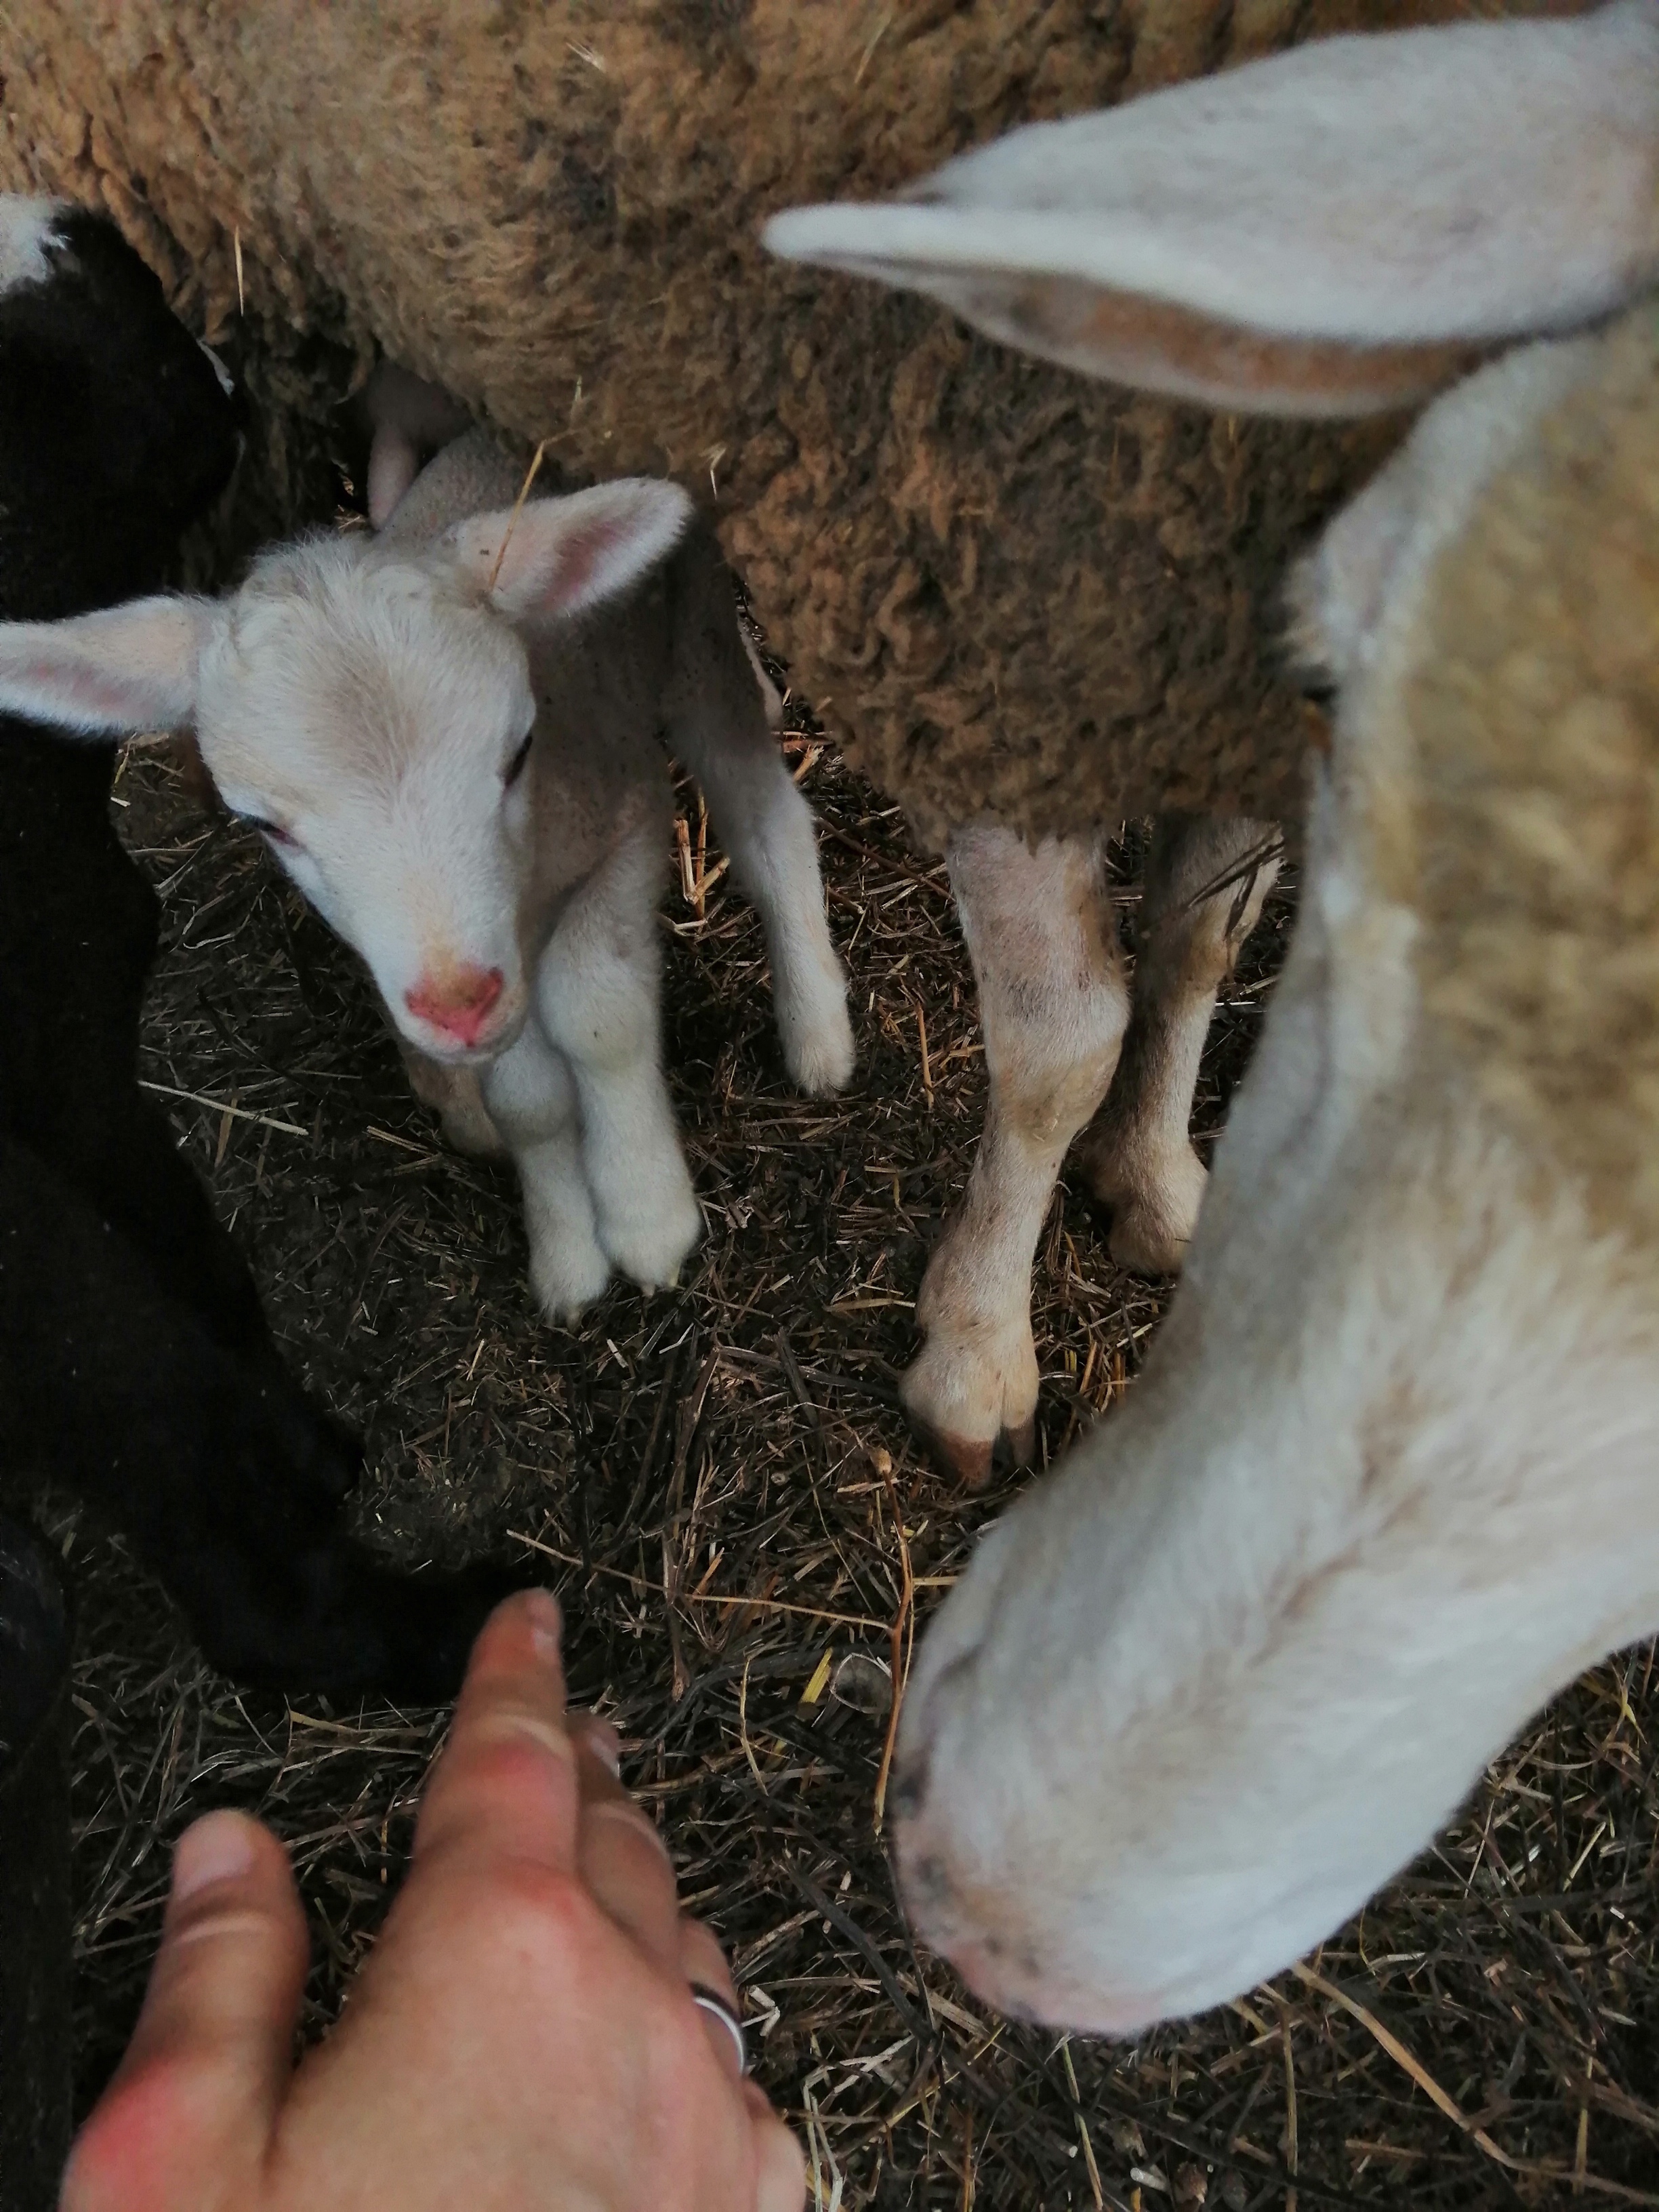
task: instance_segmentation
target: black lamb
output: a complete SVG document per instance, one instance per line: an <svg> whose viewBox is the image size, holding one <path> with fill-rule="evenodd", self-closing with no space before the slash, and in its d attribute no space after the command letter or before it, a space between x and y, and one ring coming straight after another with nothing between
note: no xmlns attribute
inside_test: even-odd
<svg viewBox="0 0 1659 2212"><path fill-rule="evenodd" d="M136 1076L141 997L157 940L157 900L115 837L108 809L113 751L0 720L0 1475L51 1475L97 1503L167 1586L211 1661L244 1680L337 1691L380 1687L436 1698L453 1687L472 1635L507 1579L491 1569L414 1578L392 1572L347 1534L342 1507L361 1468L356 1440L301 1393L276 1356L250 1273ZM184 530L222 491L236 457L236 411L210 359L167 309L158 283L109 222L46 202L0 198L0 615L15 619L64 617L165 586Z"/></svg>

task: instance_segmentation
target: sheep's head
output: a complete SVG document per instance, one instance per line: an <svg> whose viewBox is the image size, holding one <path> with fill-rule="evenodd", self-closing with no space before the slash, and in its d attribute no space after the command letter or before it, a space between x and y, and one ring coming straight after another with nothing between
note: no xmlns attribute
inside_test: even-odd
<svg viewBox="0 0 1659 2212"><path fill-rule="evenodd" d="M453 1064L489 1058L509 1044L527 1012L529 987L518 927L532 827L528 774L537 718L523 632L571 618L635 581L674 544L690 511L684 493L667 482L635 478L459 522L419 556L401 555L357 535L307 539L263 556L240 589L222 601L155 599L55 624L0 626L0 708L88 732L120 732L191 724L207 769L228 808L260 830L292 879L367 963L399 1031L422 1053Z"/></svg>
<svg viewBox="0 0 1659 2212"><path fill-rule="evenodd" d="M917 1929L998 2006L1061 2025L1126 2033L1243 1992L1325 1936L1432 1837L1480 1771L1550 1692L1587 1664L1659 1624L1659 1528L1650 1475L1659 1441L1659 1216L1652 1200L1659 1107L1659 909L1652 856L1659 797L1652 636L1658 347L1645 307L1604 336L1520 349L1437 403L1389 470L1333 526L1299 578L1302 640L1339 678L1334 757L1317 768L1304 905L1256 1062L1235 1100L1175 1308L1130 1400L988 1537L923 1644L907 1693L891 1799L902 1889Z"/></svg>

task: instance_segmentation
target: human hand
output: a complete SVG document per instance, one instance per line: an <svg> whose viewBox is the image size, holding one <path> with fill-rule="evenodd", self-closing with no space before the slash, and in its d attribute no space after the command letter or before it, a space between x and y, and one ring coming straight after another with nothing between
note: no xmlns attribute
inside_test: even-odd
<svg viewBox="0 0 1659 2212"><path fill-rule="evenodd" d="M729 2032L693 2003L692 1981L737 2002L722 1953L704 1926L678 1915L673 1873L653 1824L611 1777L615 1738L601 1723L567 1719L555 1601L532 1591L500 1607L477 1639L448 1742L422 1804L410 1871L333 2033L295 2067L292 2045L307 1954L307 1927L285 1852L262 1825L234 1812L210 1814L179 1838L162 1938L140 2020L119 2069L78 2137L65 2177L61 2212L797 2212L805 2196L800 2151L755 2085L742 2080Z"/></svg>

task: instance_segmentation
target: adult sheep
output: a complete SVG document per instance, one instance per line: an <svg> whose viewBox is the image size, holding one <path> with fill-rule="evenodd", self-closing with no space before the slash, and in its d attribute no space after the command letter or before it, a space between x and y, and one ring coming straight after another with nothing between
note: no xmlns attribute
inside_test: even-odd
<svg viewBox="0 0 1659 2212"><path fill-rule="evenodd" d="M1223 82L1012 139L930 179L918 205L805 211L776 231L779 244L938 292L986 322L1109 374L1207 378L1239 405L1339 401L1374 352L1557 333L1486 365L1431 407L1400 456L1332 526L1295 585L1301 641L1340 685L1334 756L1316 776L1304 908L1257 1060L1235 1108L1180 1293L1127 1406L995 1530L929 1633L908 1691L896 1784L903 1882L918 1924L1000 2005L1048 2020L1123 2032L1238 1993L1325 1935L1430 1838L1485 1763L1555 1687L1659 1621L1659 3L1622 0L1576 22L1466 26L1304 50Z"/></svg>
<svg viewBox="0 0 1659 2212"><path fill-rule="evenodd" d="M1376 434L1212 421L1011 358L917 303L781 270L757 246L758 221L791 199L881 192L1013 123L1097 105L1378 12L1358 0L635 0L470 9L349 0L307 14L304 37L276 0L222 9L205 0L63 0L0 22L0 79L12 174L112 207L210 336L238 313L386 353L584 473L680 473L717 500L723 539L770 635L858 767L902 802L921 837L948 850L988 1020L990 1127L965 1213L936 1259L918 1308L929 1342L905 1392L909 1410L967 1474L982 1473L1000 1431L1027 1442L1038 1387L1028 1309L1030 1256L1060 1160L1118 1065L1127 1008L1092 829L1165 809L1267 819L1297 807L1306 714L1278 665L1275 591L1287 559L1378 447ZM1129 1259L1166 1265L1181 1251L1203 1179L1185 1134L1191 1075L1213 989L1249 917L1228 892L1146 973L1152 1037L1131 1026L1093 1170ZM1170 854L1162 907L1171 916L1261 842L1252 830Z"/></svg>

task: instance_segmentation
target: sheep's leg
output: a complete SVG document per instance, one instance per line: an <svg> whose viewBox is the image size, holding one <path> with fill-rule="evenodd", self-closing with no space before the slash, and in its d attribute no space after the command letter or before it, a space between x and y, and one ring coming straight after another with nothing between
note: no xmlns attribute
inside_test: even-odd
<svg viewBox="0 0 1659 2212"><path fill-rule="evenodd" d="M439 1115L445 1136L455 1151L471 1157L500 1158L507 1156L509 1149L487 1109L480 1076L471 1068L448 1066L420 1052L399 1037L398 1048L413 1093L421 1103Z"/></svg>
<svg viewBox="0 0 1659 2212"><path fill-rule="evenodd" d="M547 1035L568 1061L580 1107L581 1166L591 1196L599 1244L614 1265L648 1289L672 1283L702 1232L702 1218L681 1148L660 1061L659 954L654 918L665 850L655 810L647 825L628 835L567 906L537 969L535 1003Z"/></svg>
<svg viewBox="0 0 1659 2212"><path fill-rule="evenodd" d="M576 1088L569 1065L532 1018L509 1050L483 1069L481 1079L481 1109L510 1150L520 1179L528 1242L532 1285L544 1311L553 1319L570 1321L604 1291L611 1270L598 1237L592 1201L583 1170Z"/></svg>
<svg viewBox="0 0 1659 2212"><path fill-rule="evenodd" d="M829 932L812 814L782 761L772 725L777 697L742 639L722 569L708 587L724 595L723 627L718 602L697 632L702 650L674 679L667 720L669 743L702 789L716 836L730 857L734 878L759 915L771 965L775 1015L787 1068L802 1090L817 1096L842 1090L853 1073L854 1048L847 1006L847 980Z"/></svg>
<svg viewBox="0 0 1659 2212"><path fill-rule="evenodd" d="M1080 1161L1097 1198L1113 1209L1110 1249L1118 1263L1141 1273L1177 1272L1196 1220L1207 1174L1189 1141L1189 1122L1200 1058L1219 987L1230 974L1279 871L1279 839L1272 823L1176 815L1159 818L1149 854L1141 907L1130 1020L1112 1089L1080 1149Z"/></svg>
<svg viewBox="0 0 1659 2212"><path fill-rule="evenodd" d="M1031 1265L1038 1235L1068 1145L1097 1106L1110 1081L1128 1012L1122 961L1103 875L1103 840L1045 840L1033 853L1015 832L980 826L953 836L945 857L978 986L989 1091L984 1131L963 1203L931 1260L916 1304L927 1345L902 1383L901 1399L911 1419L964 1480L984 1480L999 1434L1007 1432L1019 1463L1030 1462L1039 1378L1030 1323Z"/></svg>

